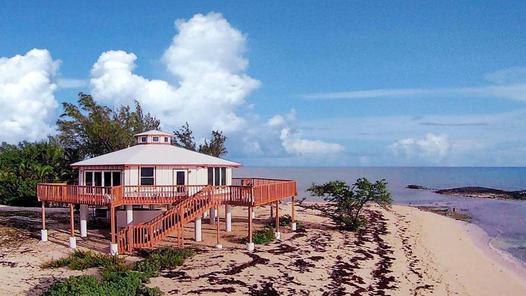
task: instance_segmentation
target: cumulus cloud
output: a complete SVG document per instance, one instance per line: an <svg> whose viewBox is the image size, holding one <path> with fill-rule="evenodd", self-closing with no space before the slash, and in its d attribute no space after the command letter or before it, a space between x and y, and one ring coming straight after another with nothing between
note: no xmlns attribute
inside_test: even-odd
<svg viewBox="0 0 526 296"><path fill-rule="evenodd" d="M246 97L260 86L260 82L248 76L245 72L249 62L243 57L246 50L246 38L241 32L234 28L218 13L204 14L197 14L187 21L183 20L176 21L177 33L162 58L162 62L173 77L173 81L149 79L134 73L137 58L135 54L122 51L108 51L102 54L92 68L91 75L92 92L95 98L114 105L129 104L136 99L148 110L160 118L165 128L176 128L188 120L198 135L202 135L212 129L221 129L228 133L241 130L247 121L237 110L246 103Z"/></svg>
<svg viewBox="0 0 526 296"><path fill-rule="evenodd" d="M54 60L49 52L44 49L33 49L23 55L18 55L11 57L0 57L0 140L13 143L23 140L36 140L41 139L54 132L54 124L50 122L57 104L54 93L57 87L53 80L58 70L60 64L60 60Z"/></svg>
<svg viewBox="0 0 526 296"><path fill-rule="evenodd" d="M446 157L451 147L451 145L447 135L437 135L429 133L423 138L408 138L399 140L392 144L390 146L395 155L403 155L409 158L422 158L435 162L441 160Z"/></svg>
<svg viewBox="0 0 526 296"><path fill-rule="evenodd" d="M318 140L310 140L301 138L299 134L291 132L290 128L284 128L281 130L280 139L282 140L282 144L284 148L288 153L297 155L316 154L331 154L343 152L344 148L342 145L334 143L330 143Z"/></svg>

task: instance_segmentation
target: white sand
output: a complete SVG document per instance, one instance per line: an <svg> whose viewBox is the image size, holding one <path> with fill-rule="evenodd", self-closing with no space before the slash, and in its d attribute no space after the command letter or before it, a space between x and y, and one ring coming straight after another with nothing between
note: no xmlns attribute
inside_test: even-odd
<svg viewBox="0 0 526 296"><path fill-rule="evenodd" d="M166 294L243 295L252 291L267 292L275 291L283 295L343 295L347 294L366 295L384 292L388 295L526 295L526 284L520 275L524 268L507 262L496 252L488 248L480 231L465 223L435 214L404 206L394 206L391 212L374 207L370 209L378 221L360 233L338 232L326 218L318 216L315 211L298 208L297 218L306 225L306 232L292 233L288 227L282 229L282 241L256 246L256 253L248 254L238 240L246 235L246 210L239 208L234 209L234 233L221 233L222 250L215 249L215 227L204 223L204 242L192 245L203 250L175 271L164 271L161 277L152 279L150 286L159 286ZM48 270L41 269L40 265L49 259L63 256L70 251L65 247L67 240L67 232L50 229L51 242L43 243L34 238L25 238L22 245L0 246L0 295L16 295L37 294L56 278L83 273L66 269ZM268 208L258 208L258 218L268 217ZM185 228L189 243L192 235L192 223ZM96 242L88 240L84 241L79 240L79 245L91 246ZM290 209L286 204L281 206L281 215L289 213ZM105 245L100 236L93 235L100 244ZM261 229L263 220L256 226ZM173 238L163 243L169 245Z"/></svg>

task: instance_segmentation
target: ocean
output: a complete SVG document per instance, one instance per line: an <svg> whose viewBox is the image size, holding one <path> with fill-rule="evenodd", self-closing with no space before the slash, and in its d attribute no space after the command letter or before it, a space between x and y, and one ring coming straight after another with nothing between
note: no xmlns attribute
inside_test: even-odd
<svg viewBox="0 0 526 296"><path fill-rule="evenodd" d="M301 199L314 200L305 190L313 183L320 183L332 180L342 180L352 184L357 178L364 177L372 181L379 179L386 179L389 183L388 187L393 197L394 203L408 205L441 205L453 207L469 212L473 222L487 232L491 246L508 253L526 265L526 201L499 200L474 198L452 197L436 194L430 190L415 190L404 188L411 183L435 189L470 186L478 186L495 188L507 190L526 190L526 168L478 168L470 167L466 168L458 167L369 167L308 168L292 167L283 168L259 167L242 167L234 172L235 177L261 177L291 179L298 181L298 194Z"/></svg>

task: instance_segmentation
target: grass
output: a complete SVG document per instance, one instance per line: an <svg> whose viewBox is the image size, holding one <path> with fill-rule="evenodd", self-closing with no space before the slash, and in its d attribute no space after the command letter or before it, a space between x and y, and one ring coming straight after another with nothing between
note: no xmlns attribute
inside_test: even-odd
<svg viewBox="0 0 526 296"><path fill-rule="evenodd" d="M183 264L184 260L194 255L194 251L188 248L184 249L160 248L147 254L144 259L131 266L125 264L124 260L116 256L95 253L90 251L76 251L69 256L65 258L54 260L44 264L43 268L51 268L68 267L75 270L83 270L87 268L98 267L102 278L100 281L94 276L72 276L63 281L54 283L43 295L49 296L84 295L101 295L123 296L127 295L146 296L154 296L163 295L159 288L150 288L145 285L151 277L157 276L162 269L172 269Z"/></svg>

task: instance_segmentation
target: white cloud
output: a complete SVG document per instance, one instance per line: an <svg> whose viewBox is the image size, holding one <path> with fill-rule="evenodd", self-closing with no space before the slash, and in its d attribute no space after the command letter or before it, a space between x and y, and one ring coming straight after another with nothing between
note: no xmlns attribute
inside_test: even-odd
<svg viewBox="0 0 526 296"><path fill-rule="evenodd" d="M421 158L430 160L433 162L439 161L446 157L451 147L451 145L447 135L436 135L428 132L425 137L420 139L416 138L408 138L399 140L392 144L390 146L395 155L403 155L409 158Z"/></svg>
<svg viewBox="0 0 526 296"><path fill-rule="evenodd" d="M36 140L41 139L54 132L54 124L50 123L54 111L57 105L54 95L57 86L53 81L60 64L60 60L54 60L46 49L32 49L24 55L18 55L11 57L0 57L0 141L14 143L23 140Z"/></svg>
<svg viewBox="0 0 526 296"><path fill-rule="evenodd" d="M361 90L341 92L318 93L303 95L303 99L352 99L375 98L404 97L453 97L457 96L472 97L476 97L499 98L526 101L526 83L515 83L515 84L483 86L479 87L449 88L413 88L391 89L381 89Z"/></svg>
<svg viewBox="0 0 526 296"><path fill-rule="evenodd" d="M338 153L343 152L344 148L341 144L330 143L318 140L309 140L301 138L298 134L294 133L288 128L281 129L280 139L282 140L282 144L284 148L288 153L293 154L299 155L312 154L318 154L322 155Z"/></svg>
<svg viewBox="0 0 526 296"><path fill-rule="evenodd" d="M486 80L498 84L505 84L522 83L526 82L526 67L509 67L511 68L502 69L485 75Z"/></svg>
<svg viewBox="0 0 526 296"><path fill-rule="evenodd" d="M174 82L162 80L151 80L134 73L136 54L120 51L109 51L102 54L93 66L91 73L92 92L95 98L114 105L129 104L136 98L148 110L160 118L164 128L177 128L186 121L190 122L198 137L208 133L210 129L220 129L228 133L241 130L246 122L246 118L239 114L238 109L246 105L246 97L260 86L260 82L244 74L249 62L243 56L246 49L246 37L233 27L218 13L210 13L205 15L197 14L187 21L178 19L176 26L178 31L169 47L164 54L162 60L168 70L174 77Z"/></svg>

